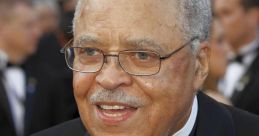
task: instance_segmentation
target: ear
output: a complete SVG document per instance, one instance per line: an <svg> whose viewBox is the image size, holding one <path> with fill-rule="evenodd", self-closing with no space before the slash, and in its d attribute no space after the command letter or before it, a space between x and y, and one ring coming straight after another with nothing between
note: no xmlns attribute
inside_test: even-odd
<svg viewBox="0 0 259 136"><path fill-rule="evenodd" d="M209 66L210 50L209 43L207 41L200 43L200 47L198 51L195 55L196 55L195 68L195 78L193 87L195 91L201 89L202 86L208 75L209 70Z"/></svg>

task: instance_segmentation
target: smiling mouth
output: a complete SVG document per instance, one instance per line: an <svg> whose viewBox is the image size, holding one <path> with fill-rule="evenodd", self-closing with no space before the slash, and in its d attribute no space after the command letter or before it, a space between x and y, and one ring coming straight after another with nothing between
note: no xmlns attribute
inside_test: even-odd
<svg viewBox="0 0 259 136"><path fill-rule="evenodd" d="M136 112L138 109L138 107L134 107L129 105L118 103L97 103L99 104L95 104L97 108L96 107L97 113L98 118L104 122L105 124L110 125L116 125L120 123L124 122L131 118Z"/></svg>

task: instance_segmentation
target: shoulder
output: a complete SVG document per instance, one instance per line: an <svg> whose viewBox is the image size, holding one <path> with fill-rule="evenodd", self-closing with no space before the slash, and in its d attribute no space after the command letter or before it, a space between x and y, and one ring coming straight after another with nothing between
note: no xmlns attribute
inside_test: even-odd
<svg viewBox="0 0 259 136"><path fill-rule="evenodd" d="M53 127L42 131L38 133L31 135L34 136L85 136L86 132L84 127L80 119L78 118L79 119L75 119L64 123Z"/></svg>
<svg viewBox="0 0 259 136"><path fill-rule="evenodd" d="M227 106L225 106L228 110L232 116L234 126L237 134L241 136L249 134L254 135L258 135L259 133L259 116L255 115L245 111L231 107Z"/></svg>
<svg viewBox="0 0 259 136"><path fill-rule="evenodd" d="M198 109L197 128L198 134L205 135L203 134L208 135L215 132L215 136L221 135L222 136L247 136L245 135L253 136L257 136L259 133L259 117L255 115L249 113L245 111L240 110L233 107L227 106L223 104L219 103L207 96L201 92L199 92L198 95L198 103L199 111Z"/></svg>

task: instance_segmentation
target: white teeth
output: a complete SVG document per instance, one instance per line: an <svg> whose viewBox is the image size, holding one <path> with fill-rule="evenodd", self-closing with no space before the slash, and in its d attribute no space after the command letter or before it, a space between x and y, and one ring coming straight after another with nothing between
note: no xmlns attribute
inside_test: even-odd
<svg viewBox="0 0 259 136"><path fill-rule="evenodd" d="M100 105L101 108L105 110L120 110L125 109L125 106L113 105L115 106L105 105Z"/></svg>
<svg viewBox="0 0 259 136"><path fill-rule="evenodd" d="M121 114L113 114L105 113L106 112L102 113L106 116L111 117L121 117L123 115Z"/></svg>

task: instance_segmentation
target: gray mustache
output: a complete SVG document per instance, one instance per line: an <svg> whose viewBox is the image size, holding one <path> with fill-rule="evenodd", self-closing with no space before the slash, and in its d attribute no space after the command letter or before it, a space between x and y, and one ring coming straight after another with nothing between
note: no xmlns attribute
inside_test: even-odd
<svg viewBox="0 0 259 136"><path fill-rule="evenodd" d="M91 95L89 101L90 99L91 104L95 104L99 102L116 102L126 104L132 107L140 107L144 106L144 102L142 102L138 97L129 95L123 91L117 90L97 90Z"/></svg>

